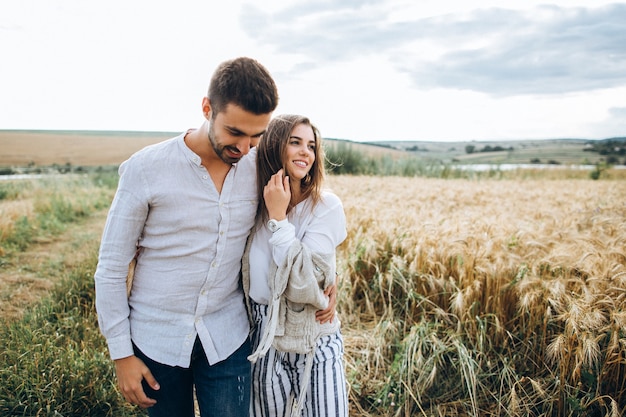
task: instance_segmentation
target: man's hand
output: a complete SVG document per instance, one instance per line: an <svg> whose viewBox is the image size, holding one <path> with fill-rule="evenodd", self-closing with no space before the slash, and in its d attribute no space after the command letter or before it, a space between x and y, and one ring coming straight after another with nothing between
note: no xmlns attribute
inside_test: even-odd
<svg viewBox="0 0 626 417"><path fill-rule="evenodd" d="M335 315L336 309L336 304L337 284L335 283L327 288L324 292L325 295L329 297L329 303L327 308L323 310L318 310L316 313L316 320L323 324L327 322L332 323Z"/></svg>
<svg viewBox="0 0 626 417"><path fill-rule="evenodd" d="M156 400L147 397L142 386L142 381L145 379L149 386L154 390L158 390L160 386L142 360L133 355L122 359L115 360L115 365L118 381L118 385L122 394L127 401L143 408L147 408L156 404Z"/></svg>

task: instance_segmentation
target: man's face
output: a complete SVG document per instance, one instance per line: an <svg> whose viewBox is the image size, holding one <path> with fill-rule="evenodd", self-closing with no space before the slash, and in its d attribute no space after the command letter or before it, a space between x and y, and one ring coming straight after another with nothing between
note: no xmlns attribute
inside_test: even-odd
<svg viewBox="0 0 626 417"><path fill-rule="evenodd" d="M269 122L271 117L271 113L259 115L249 112L234 104L228 104L223 111L211 116L209 127L208 138L211 145L218 157L227 164L232 164L238 162L242 157L248 153L251 148L257 145Z"/></svg>

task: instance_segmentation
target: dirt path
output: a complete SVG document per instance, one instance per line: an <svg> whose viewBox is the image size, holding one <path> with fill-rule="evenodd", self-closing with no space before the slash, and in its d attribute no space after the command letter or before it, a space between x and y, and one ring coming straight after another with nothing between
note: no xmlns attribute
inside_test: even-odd
<svg viewBox="0 0 626 417"><path fill-rule="evenodd" d="M107 209L93 214L88 218L78 223L67 225L65 232L47 240L41 239L31 244L27 250L18 254L9 260L8 264L2 265L0 272L0 319L5 318L12 319L20 317L26 308L39 300L49 291L68 269L95 255L98 249L103 226L106 219Z"/></svg>

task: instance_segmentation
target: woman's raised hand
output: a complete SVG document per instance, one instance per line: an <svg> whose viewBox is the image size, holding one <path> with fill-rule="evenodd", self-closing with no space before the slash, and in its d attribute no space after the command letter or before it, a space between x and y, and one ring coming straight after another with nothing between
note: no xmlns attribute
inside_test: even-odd
<svg viewBox="0 0 626 417"><path fill-rule="evenodd" d="M269 217L279 221L285 219L290 200L291 200L291 193L289 181L289 177L285 175L283 169L282 169L272 176L264 188L263 196Z"/></svg>

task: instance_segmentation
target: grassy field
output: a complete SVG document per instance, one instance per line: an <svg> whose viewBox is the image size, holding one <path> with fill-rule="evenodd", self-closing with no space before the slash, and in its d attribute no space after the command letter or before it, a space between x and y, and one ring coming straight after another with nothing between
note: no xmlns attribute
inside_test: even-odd
<svg viewBox="0 0 626 417"><path fill-rule="evenodd" d="M0 167L36 165L57 165L88 166L115 165L120 163L133 153L143 147L175 136L177 132L126 132L104 131L18 131L0 130ZM378 145L334 139L327 139L327 146L335 148L347 147L366 156L373 157L387 156L393 159L411 158L448 163L452 162L473 164L480 163L502 164L506 163L527 164L535 158L546 164L552 161L567 165L574 164L595 164L602 160L602 156L597 153L585 151L585 140L541 140L486 142L382 142ZM478 151L488 145L492 146L513 147L512 151L496 152L476 152L468 155L464 149L469 145L474 145ZM417 147L417 151L411 152L406 151L406 147Z"/></svg>
<svg viewBox="0 0 626 417"><path fill-rule="evenodd" d="M478 141L454 142L397 142L391 141L382 143L397 149L418 149L410 153L421 158L439 160L448 163L452 162L470 164L529 164L533 159L545 164L557 162L564 165L595 164L603 160L603 156L596 152L589 152L586 145L588 141L577 139L547 139L545 140ZM498 146L507 150L495 152L478 152L487 146L494 147ZM471 153L466 152L467 145L475 147L475 152Z"/></svg>
<svg viewBox="0 0 626 417"><path fill-rule="evenodd" d="M593 182L588 176L571 178L536 173L531 176L457 179L362 176L329 176L328 185L341 197L348 220L348 236L338 252L340 278L339 307L345 342L351 416L621 416L626 408L626 180L609 175ZM116 390L106 348L98 329L93 307L93 278L99 237L115 186L115 175L91 174L84 176L66 176L37 180L0 182L0 416L123 416L146 415L125 405Z"/></svg>
<svg viewBox="0 0 626 417"><path fill-rule="evenodd" d="M177 133L157 132L120 132L48 131L6 131L0 131L0 166L57 165L89 166L118 165L132 154L145 146L173 137Z"/></svg>

